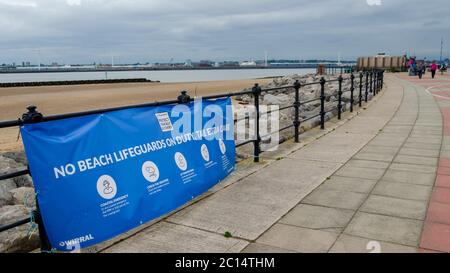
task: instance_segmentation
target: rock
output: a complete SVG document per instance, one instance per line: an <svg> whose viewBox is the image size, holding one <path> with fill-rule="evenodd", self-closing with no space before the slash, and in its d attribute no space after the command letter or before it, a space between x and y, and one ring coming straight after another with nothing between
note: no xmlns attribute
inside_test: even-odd
<svg viewBox="0 0 450 273"><path fill-rule="evenodd" d="M25 176L21 176L13 178L14 181L18 187L34 187L32 180L32 178L28 175L23 175Z"/></svg>
<svg viewBox="0 0 450 273"><path fill-rule="evenodd" d="M264 97L263 102L268 105L284 105L288 103L289 101L289 96L282 94L277 95L277 96L269 94L265 94Z"/></svg>
<svg viewBox="0 0 450 273"><path fill-rule="evenodd" d="M13 180L11 179L6 180L0 181L0 207L2 207L6 205L10 205L14 204L13 197L13 195L9 192L12 190L16 189L17 187Z"/></svg>
<svg viewBox="0 0 450 273"><path fill-rule="evenodd" d="M39 247L39 240L37 232L33 234L30 239L28 234L29 224L25 224L16 228L6 231L0 233L0 253L25 252L29 252ZM0 226L13 223L17 221L22 220L29 217L29 210L25 206L21 205L17 205L13 206L5 206L0 209Z"/></svg>
<svg viewBox="0 0 450 273"><path fill-rule="evenodd" d="M5 157L11 159L25 166L28 164L26 155L24 151L20 151L22 152L7 152L2 155Z"/></svg>
<svg viewBox="0 0 450 273"><path fill-rule="evenodd" d="M22 152L8 152L0 155L0 175L14 172L19 171L26 169L26 165L22 164L26 162L26 155ZM20 187L33 187L32 180L30 176L21 176L19 177L12 178L15 184Z"/></svg>
<svg viewBox="0 0 450 273"><path fill-rule="evenodd" d="M21 220L29 216L29 211L25 206L21 205L13 205L11 206L4 206L0 208L0 225L4 226L2 225L10 224L16 221Z"/></svg>
<svg viewBox="0 0 450 273"><path fill-rule="evenodd" d="M250 103L253 102L253 98L249 95L248 94L244 94L244 95L234 97L236 98L234 99L240 102L246 103Z"/></svg>
<svg viewBox="0 0 450 273"><path fill-rule="evenodd" d="M11 190L10 192L12 195L13 200L15 205L22 205L35 207L35 192L33 188L29 187L22 187Z"/></svg>
<svg viewBox="0 0 450 273"><path fill-rule="evenodd" d="M28 235L29 225L28 224L6 231L0 233L0 253L27 253L38 249L40 245L38 233L36 232L30 236Z"/></svg>
<svg viewBox="0 0 450 273"><path fill-rule="evenodd" d="M0 174L4 174L12 172L18 169L18 167L20 167L17 162L9 158L0 155Z"/></svg>

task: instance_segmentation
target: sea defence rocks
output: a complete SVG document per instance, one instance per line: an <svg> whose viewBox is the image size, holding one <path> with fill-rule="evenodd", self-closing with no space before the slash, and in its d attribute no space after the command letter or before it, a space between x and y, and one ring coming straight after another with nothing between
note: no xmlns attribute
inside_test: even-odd
<svg viewBox="0 0 450 273"><path fill-rule="evenodd" d="M35 196L32 184L31 177L26 176L0 181L0 226L8 225L20 220L26 219L35 208ZM0 253L5 252L26 252L31 251L39 247L39 242L37 233L29 234L30 225L26 224L16 228L0 233ZM18 170L22 170L26 168L26 158L24 152L17 152L0 155L0 175L13 172Z"/></svg>
<svg viewBox="0 0 450 273"><path fill-rule="evenodd" d="M10 230L6 231L0 233L0 253L27 252L33 251L39 247L39 240L37 230L31 231L29 224L26 224ZM6 225L29 217L30 212L28 208L22 205L14 205L12 206L4 206L0 208L0 226Z"/></svg>

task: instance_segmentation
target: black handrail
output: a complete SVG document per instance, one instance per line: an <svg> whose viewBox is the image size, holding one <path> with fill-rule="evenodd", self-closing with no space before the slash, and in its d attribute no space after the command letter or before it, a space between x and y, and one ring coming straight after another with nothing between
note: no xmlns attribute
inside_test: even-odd
<svg viewBox="0 0 450 273"><path fill-rule="evenodd" d="M320 118L320 123L321 129L325 129L325 115L331 112L338 111L338 119L341 119L342 106L342 94L351 92L350 104L352 113L354 105L362 106L363 101L367 102L369 94L376 95L383 89L384 81L384 70L361 71L357 78L352 72L350 77L343 78L342 74L336 79L326 81L323 76L319 82L306 83L302 84L297 80L294 85L289 85L278 87L263 89L257 84L249 91L233 92L202 97L202 99L214 99L245 95L252 95L254 100L256 125L256 139L245 141L235 145L238 147L254 143L254 161L259 163L259 157L261 153L260 147L261 139L278 132L272 132L264 136L260 136L259 124L259 120L261 116L291 108L295 108L294 124L283 127L277 131L279 132L287 130L291 128L295 128L295 142L299 142L299 132L300 124L315 118ZM35 106L28 107L28 113L25 113L20 119L0 122L0 129L21 126L28 123L35 123L59 120L128 109L177 104L183 100L183 103L196 100L189 97L184 91L178 99L165 101L93 110L50 116L44 116L37 111ZM295 94L295 102L291 105L286 106L278 109L265 112L260 112L259 97L262 93L267 93L284 89L291 89ZM0 227L0 232L6 231L20 226L29 223L33 220L38 224L39 228L41 244L41 250L46 251L51 251L42 222L38 204L37 210L33 212L33 217L25 219L9 224ZM330 109L325 109L325 102L330 100L332 95L325 96L325 84L329 82L339 82L338 95L338 99L330 102L338 102L337 106ZM299 90L303 87L313 85L321 85L321 95L317 98L301 101ZM300 106L320 100L320 113L300 120ZM28 169L8 173L0 174L0 182L4 180L10 179L25 175L32 175ZM342 82L351 80L351 85L350 90L343 90ZM240 120L235 119L234 122L250 119L250 115ZM353 93L357 90L357 94Z"/></svg>

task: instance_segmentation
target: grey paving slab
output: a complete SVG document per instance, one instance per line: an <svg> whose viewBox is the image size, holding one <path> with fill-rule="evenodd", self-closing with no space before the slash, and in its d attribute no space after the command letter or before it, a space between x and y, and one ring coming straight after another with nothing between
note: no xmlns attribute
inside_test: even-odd
<svg viewBox="0 0 450 273"><path fill-rule="evenodd" d="M215 253L239 252L249 245L247 241L231 238L225 238L224 236L187 227L164 222L159 222L151 227L126 240L119 243L104 251L108 253L193 253L206 253L210 252Z"/></svg>
<svg viewBox="0 0 450 273"><path fill-rule="evenodd" d="M333 232L341 232L343 229L350 221L355 212L350 210L339 209L308 205L304 204L300 204L291 211L279 221L279 223L291 225L306 228L326 231Z"/></svg>
<svg viewBox="0 0 450 273"><path fill-rule="evenodd" d="M450 157L450 149L448 150L442 150L441 153L441 157Z"/></svg>
<svg viewBox="0 0 450 273"><path fill-rule="evenodd" d="M380 181L373 190L373 194L391 197L406 199L422 201L428 201L431 195L432 187L430 186L418 185L403 183L399 183L388 181Z"/></svg>
<svg viewBox="0 0 450 273"><path fill-rule="evenodd" d="M408 139L408 143L418 143L433 144L440 145L442 140L441 137L409 137Z"/></svg>
<svg viewBox="0 0 450 273"><path fill-rule="evenodd" d="M368 160L352 159L346 163L346 166L364 168L368 168L381 169L386 170L389 166L390 165L388 162L384 162Z"/></svg>
<svg viewBox="0 0 450 273"><path fill-rule="evenodd" d="M410 148L402 148L399 152L400 155L420 156L425 157L429 157L438 158L440 153L440 151L438 150L420 149Z"/></svg>
<svg viewBox="0 0 450 273"><path fill-rule="evenodd" d="M408 134L413 130L413 126L392 125L390 125L388 124L386 127L384 127L382 131L386 133L393 133Z"/></svg>
<svg viewBox="0 0 450 273"><path fill-rule="evenodd" d="M238 237L254 240L283 216L329 176L339 168L339 164L324 162L319 162L285 159L275 163L255 174L199 202L184 209L168 218L168 221L213 232L223 233L228 231Z"/></svg>
<svg viewBox="0 0 450 273"><path fill-rule="evenodd" d="M398 149L391 147L381 146L371 145L367 145L362 149L361 149L359 153L366 153L379 154L396 155L399 149Z"/></svg>
<svg viewBox="0 0 450 273"><path fill-rule="evenodd" d="M442 142L442 134L440 135L436 134L434 135L427 133L420 133L413 131L409 137L409 140L415 142L414 140L416 139L420 139L424 140L425 143L430 143L427 141L431 140L435 141L436 139L438 142L438 144Z"/></svg>
<svg viewBox="0 0 450 273"><path fill-rule="evenodd" d="M365 194L343 191L325 190L321 189L317 189L312 193L304 199L302 201L303 204L308 204L313 205L352 210L357 210L367 197L367 195Z"/></svg>
<svg viewBox="0 0 450 273"><path fill-rule="evenodd" d="M270 183L278 181L300 183L308 184L312 181L317 181L321 180L323 181L343 165L341 163L331 162L324 162L309 160L286 158L276 162L252 175L252 178L262 180L266 180L270 179Z"/></svg>
<svg viewBox="0 0 450 273"><path fill-rule="evenodd" d="M396 170L388 169L388 170L384 176L383 175L383 180L387 181L412 184L432 186L435 183L436 175L435 173L423 173L408 171Z"/></svg>
<svg viewBox="0 0 450 273"><path fill-rule="evenodd" d="M364 134L344 134L334 133L334 134L325 136L312 144L288 156L291 158L300 159L308 159L320 161L327 161L343 163L347 162L349 158L350 158L366 144L373 136Z"/></svg>
<svg viewBox="0 0 450 273"><path fill-rule="evenodd" d="M395 170L413 172L420 173L435 174L437 170L437 167L426 166L424 165L410 164L396 163L392 163L390 167L388 168L391 170Z"/></svg>
<svg viewBox="0 0 450 273"><path fill-rule="evenodd" d="M394 154L375 153L371 152L360 152L354 156L354 159L365 160L371 160L385 162L392 162L395 156Z"/></svg>
<svg viewBox="0 0 450 273"><path fill-rule="evenodd" d="M304 253L324 253L329 250L339 235L334 233L310 229L308 229L292 226L281 224L275 224L272 228L262 235L256 242L259 243L276 247Z"/></svg>
<svg viewBox="0 0 450 273"><path fill-rule="evenodd" d="M438 163L438 159L437 158L433 158L420 156L402 155L400 154L395 157L394 160L395 163L412 164L419 165L423 165L435 167Z"/></svg>
<svg viewBox="0 0 450 273"><path fill-rule="evenodd" d="M361 134L361 133L373 135L377 134L380 130L385 124L387 120L383 117L379 118L373 117L367 117L367 116L350 123L347 123L341 127L339 129L340 132L357 133Z"/></svg>
<svg viewBox="0 0 450 273"><path fill-rule="evenodd" d="M347 191L359 193L363 193L368 194L374 187L377 181L377 180L364 179L360 178L342 177L334 175L323 184L320 187L320 189L326 190Z"/></svg>
<svg viewBox="0 0 450 273"><path fill-rule="evenodd" d="M422 221L374 214L359 212L353 219L344 232L345 234L357 236L366 238L415 247L418 246L422 228Z"/></svg>
<svg viewBox="0 0 450 273"><path fill-rule="evenodd" d="M435 150L439 151L441 148L441 144L423 143L412 142L406 141L404 145L403 144L403 148L407 148L422 149Z"/></svg>
<svg viewBox="0 0 450 273"><path fill-rule="evenodd" d="M384 146L389 147L401 147L404 141L403 139L398 139L394 137L386 138L388 137L384 137L382 138L376 138L370 142L370 145Z"/></svg>
<svg viewBox="0 0 450 273"><path fill-rule="evenodd" d="M256 254L263 253L261 254L280 253L296 253L295 251L291 250L284 249L272 246L256 243L251 243L241 252L244 253L251 253Z"/></svg>
<svg viewBox="0 0 450 273"><path fill-rule="evenodd" d="M412 134L413 135L417 135L424 134L431 135L442 136L442 129L434 130L429 129L427 130L417 129L413 129Z"/></svg>
<svg viewBox="0 0 450 273"><path fill-rule="evenodd" d="M348 166L347 165L343 167L335 174L339 176L350 177L377 180L381 178L385 172L385 170L381 169L364 168Z"/></svg>
<svg viewBox="0 0 450 273"><path fill-rule="evenodd" d="M412 247L396 244L384 242L358 237L342 234L335 243L333 247L331 248L330 253L417 253L419 249Z"/></svg>
<svg viewBox="0 0 450 273"><path fill-rule="evenodd" d="M426 201L420 201L401 199L389 197L375 195L371 195L365 202L361 207L360 211L364 212L371 213L407 218L419 220L424 220L426 214L428 202Z"/></svg>

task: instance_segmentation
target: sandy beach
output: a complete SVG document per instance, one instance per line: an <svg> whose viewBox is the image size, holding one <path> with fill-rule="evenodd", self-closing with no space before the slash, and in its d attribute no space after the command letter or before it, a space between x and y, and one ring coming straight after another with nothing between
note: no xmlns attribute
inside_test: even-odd
<svg viewBox="0 0 450 273"><path fill-rule="evenodd" d="M257 82L261 84L268 83L270 79L219 81L180 83L143 83L119 84L64 86L31 87L11 88L4 88L0 89L0 121L18 119L25 112L28 105L37 105L39 111L46 115L60 114L88 110L93 109L104 108L174 99L178 96L181 90L187 90L191 96L195 95L200 96L238 91L252 86ZM18 132L18 128L0 129L0 152L21 149L21 141L17 141Z"/></svg>

